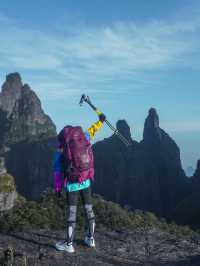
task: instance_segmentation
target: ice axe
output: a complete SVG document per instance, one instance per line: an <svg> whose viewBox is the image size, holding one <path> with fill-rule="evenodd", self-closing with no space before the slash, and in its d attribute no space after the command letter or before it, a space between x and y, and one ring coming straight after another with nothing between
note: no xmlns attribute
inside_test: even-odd
<svg viewBox="0 0 200 266"><path fill-rule="evenodd" d="M114 133L126 146L130 146L130 142L114 127L107 121L107 120L106 118L105 122ZM81 96L80 103L78 104L82 105L84 101L85 102L99 115L103 113L95 107L92 103L89 97L84 94Z"/></svg>

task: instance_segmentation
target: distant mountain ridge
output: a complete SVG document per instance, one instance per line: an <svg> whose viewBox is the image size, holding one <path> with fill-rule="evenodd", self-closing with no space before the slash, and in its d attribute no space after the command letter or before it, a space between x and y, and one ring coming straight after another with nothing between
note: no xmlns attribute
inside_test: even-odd
<svg viewBox="0 0 200 266"><path fill-rule="evenodd" d="M153 212L160 216L171 217L176 206L190 195L200 186L198 175L198 168L193 178L189 180L186 176L182 168L179 148L175 142L159 125L159 117L155 108L151 108L144 124L143 140L139 142L135 141L131 135L129 126L125 120L119 120L117 123L118 130L133 144L128 149L115 135L98 142L93 145L95 160L95 179L94 190L99 194L103 195L106 199L114 201L122 205L132 209L140 209ZM30 199L38 199L43 191L53 183L52 168L52 159L55 148L56 140L56 128L49 116L45 114L41 107L41 103L37 96L28 85L22 83L21 77L17 72L7 75L0 94L0 156L4 158L6 167L8 172L15 177L17 190L21 194Z"/></svg>
<svg viewBox="0 0 200 266"><path fill-rule="evenodd" d="M181 165L180 155L180 151L177 145L171 137L163 130L159 126L159 118L155 109L151 108L144 124L143 140L139 143L131 139L132 145L130 148L125 147L115 135L95 144L94 146L96 178L95 187L96 193L103 195L106 199L115 201L121 204L129 206L135 209L139 209L151 211L160 216L169 217L177 203L184 199L190 192L190 187L188 179L185 175ZM117 129L130 137L130 131L126 121L121 121L121 126Z"/></svg>

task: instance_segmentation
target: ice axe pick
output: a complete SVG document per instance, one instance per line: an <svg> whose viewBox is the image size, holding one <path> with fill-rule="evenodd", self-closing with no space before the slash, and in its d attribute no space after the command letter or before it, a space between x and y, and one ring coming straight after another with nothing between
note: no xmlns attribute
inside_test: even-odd
<svg viewBox="0 0 200 266"><path fill-rule="evenodd" d="M126 146L130 146L130 142L114 127L109 123L107 119L106 118L105 122L114 133ZM92 103L89 97L84 94L81 97L79 104L82 106L83 102L85 102L99 115L103 113L95 107Z"/></svg>

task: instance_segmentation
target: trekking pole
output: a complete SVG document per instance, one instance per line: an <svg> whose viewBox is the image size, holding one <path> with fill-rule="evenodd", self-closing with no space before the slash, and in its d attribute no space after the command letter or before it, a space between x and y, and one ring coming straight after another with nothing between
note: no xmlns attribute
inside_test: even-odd
<svg viewBox="0 0 200 266"><path fill-rule="evenodd" d="M114 127L110 124L108 120L106 118L105 122L114 133L126 146L130 146L130 142ZM80 100L80 105L82 105L84 101L85 102L99 115L103 113L95 107L91 102L89 97L83 94Z"/></svg>

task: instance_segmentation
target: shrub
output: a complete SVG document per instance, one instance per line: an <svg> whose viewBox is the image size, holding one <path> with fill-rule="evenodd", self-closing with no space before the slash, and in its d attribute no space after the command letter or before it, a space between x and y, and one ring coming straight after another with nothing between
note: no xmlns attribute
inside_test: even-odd
<svg viewBox="0 0 200 266"><path fill-rule="evenodd" d="M20 197L15 207L11 210L4 212L0 217L0 231L20 230L37 228L54 229L58 229L62 230L66 228L67 214L66 193L63 192L60 199L57 199L54 193L51 189L48 189L39 202L27 201L24 198ZM93 198L94 208L97 223L97 227L101 226L116 230L124 228L129 229L140 229L144 233L152 227L156 227L169 233L175 234L180 236L190 235L194 232L188 227L178 226L174 223L168 224L163 220L158 220L156 216L152 213L139 210L131 211L121 207L117 204L109 201L106 201L96 194ZM83 228L85 224L84 210L80 200L79 201L77 220L77 224L79 228Z"/></svg>

